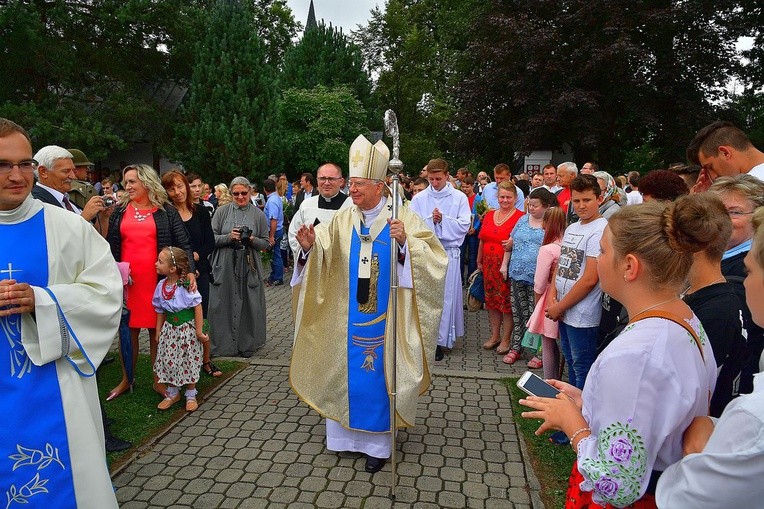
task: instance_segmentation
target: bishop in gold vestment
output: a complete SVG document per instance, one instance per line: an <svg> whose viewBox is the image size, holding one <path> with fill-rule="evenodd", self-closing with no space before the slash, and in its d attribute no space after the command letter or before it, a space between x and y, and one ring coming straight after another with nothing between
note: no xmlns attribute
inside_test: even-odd
<svg viewBox="0 0 764 509"><path fill-rule="evenodd" d="M442 309L447 258L439 241L417 216L404 208L399 209L399 220L390 222L392 200L383 196L383 179L389 153L381 142L374 146L360 136L351 148L350 192L354 205L337 213L330 223L301 229L302 248L295 271L302 271L300 293L296 308L295 341L290 369L290 382L297 395L327 419L327 446L333 450L349 450L366 453L370 460L389 457L390 453L389 374L393 368L392 349L387 345L393 333L388 318L390 302L390 263L398 263L399 283L397 302L397 370L396 427L414 426L418 398L430 385L429 365L432 361ZM391 260L391 242L398 242L398 260Z"/></svg>

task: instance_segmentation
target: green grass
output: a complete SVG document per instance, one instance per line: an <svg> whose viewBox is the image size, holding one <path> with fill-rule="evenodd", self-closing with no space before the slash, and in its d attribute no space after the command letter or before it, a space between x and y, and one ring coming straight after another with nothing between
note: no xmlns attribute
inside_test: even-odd
<svg viewBox="0 0 764 509"><path fill-rule="evenodd" d="M576 456L572 448L553 445L548 440L550 432L537 437L534 433L539 425L538 420L526 419L519 414L528 408L519 405L518 400L527 395L516 387L517 378L506 378L500 381L508 388L511 401L514 419L525 441L532 466L541 486L541 497L546 507L550 509L563 508L565 504L565 498L569 475Z"/></svg>
<svg viewBox="0 0 764 509"><path fill-rule="evenodd" d="M115 420L110 429L115 436L133 443L133 447L125 451L106 454L112 469L118 468L136 449L163 431L172 423L178 420L186 413L183 399L169 410L163 411L156 409L161 397L152 390L153 375L149 355L139 355L136 371L136 382L132 393L126 393L111 401L104 401L108 392L120 382L122 375L120 359L99 369L98 376L99 393L108 417ZM204 411L204 397L213 389L245 367L246 363L233 361L215 360L215 364L224 374L220 377L214 378L202 373L197 386L200 407L197 412Z"/></svg>

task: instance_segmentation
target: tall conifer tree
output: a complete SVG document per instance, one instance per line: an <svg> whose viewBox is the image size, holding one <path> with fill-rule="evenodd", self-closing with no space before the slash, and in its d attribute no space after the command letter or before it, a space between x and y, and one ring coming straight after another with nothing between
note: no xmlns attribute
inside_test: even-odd
<svg viewBox="0 0 764 509"><path fill-rule="evenodd" d="M258 36L249 10L238 0L218 0L208 21L205 34L196 47L195 64L187 101L183 106L175 142L178 157L188 169L215 180L226 180L237 175L255 176L257 180L274 170L273 135L275 112L275 93L274 70L266 61L266 49Z"/></svg>
<svg viewBox="0 0 764 509"><path fill-rule="evenodd" d="M343 85L350 90L366 109L371 109L371 81L363 66L363 57L359 47L339 30L321 22L314 26L306 28L302 39L286 52L280 87L285 90L290 88L311 89L319 84L329 88Z"/></svg>

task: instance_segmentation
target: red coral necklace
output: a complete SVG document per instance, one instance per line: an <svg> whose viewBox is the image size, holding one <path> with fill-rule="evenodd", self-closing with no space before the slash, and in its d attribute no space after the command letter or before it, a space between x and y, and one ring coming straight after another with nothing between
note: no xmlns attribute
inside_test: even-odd
<svg viewBox="0 0 764 509"><path fill-rule="evenodd" d="M167 285L167 281L166 279L164 283L162 286L162 295L166 301L172 299L177 289L177 284L175 283L172 284L169 290L168 291Z"/></svg>

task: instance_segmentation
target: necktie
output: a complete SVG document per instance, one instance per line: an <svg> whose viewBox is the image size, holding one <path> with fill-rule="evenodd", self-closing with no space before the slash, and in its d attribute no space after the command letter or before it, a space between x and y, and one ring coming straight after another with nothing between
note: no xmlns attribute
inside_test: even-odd
<svg viewBox="0 0 764 509"><path fill-rule="evenodd" d="M64 205L67 210L74 212L74 209L71 204L67 196L65 195L64 195L62 200Z"/></svg>

